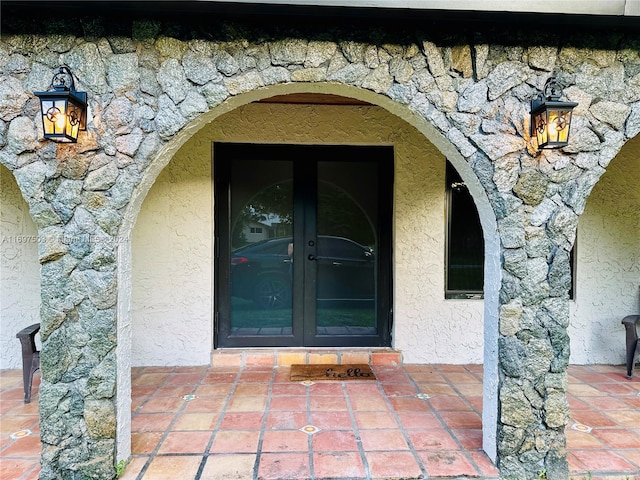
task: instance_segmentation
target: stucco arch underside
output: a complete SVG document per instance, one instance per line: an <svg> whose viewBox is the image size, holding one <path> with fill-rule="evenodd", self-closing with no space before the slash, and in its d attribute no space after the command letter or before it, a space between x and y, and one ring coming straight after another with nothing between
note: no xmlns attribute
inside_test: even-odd
<svg viewBox="0 0 640 480"><path fill-rule="evenodd" d="M217 121L224 115L250 104L273 96L300 93L323 93L354 98L380 107L415 128L447 158L452 162L468 185L477 205L483 226L487 251L485 272L484 333L484 360L486 372L485 397L485 425L495 424L497 412L497 379L498 293L500 289L500 244L494 209L474 172L456 148L430 123L403 105L397 103L384 96L365 90L340 84L328 83L311 84L306 83L279 85L260 89L233 97L194 120L179 132L152 161L146 175L135 193L124 219L121 236L126 237L133 231L139 211L147 194L163 170L179 153L181 148L191 140L198 137L206 126ZM120 264L119 295L121 308L130 304L131 252L126 250L130 245L120 246ZM130 335L131 325L127 312L120 311L119 317L120 327L119 332ZM131 339L119 339L118 348L125 348L119 359L131 359ZM494 452L494 440L489 433L489 438L485 438L485 444L489 453ZM628 153L637 151L638 141L630 142L623 150ZM580 339L584 334L584 329L576 325L574 332ZM620 360L620 347L613 347L615 362ZM126 380L118 383L126 389ZM120 373L126 373L128 369L119 368ZM634 158L631 153L624 158ZM572 304L573 309L579 308Z"/></svg>
<svg viewBox="0 0 640 480"><path fill-rule="evenodd" d="M501 208L492 203L473 170L454 145L448 140L428 121L406 106L368 90L337 83L317 83L302 82L276 85L258 89L232 97L193 120L178 132L152 160L141 182L134 192L123 219L120 238L129 238L145 198L158 176L186 143L202 134L204 128L228 113L247 105L275 96L302 93L321 93L352 98L378 106L419 131L436 149L454 165L469 188L479 212L484 232L487 256L485 291L484 326L490 328L490 341L485 344L485 350L495 343L497 336L497 293L500 289L500 244L495 211ZM614 302L633 309L637 299L633 284L638 268L637 241L631 233L638 224L633 212L638 201L633 184L625 180L635 178L638 163L636 154L639 142L637 138L623 146L619 160L614 161L612 172L605 176L607 185L619 186L616 194L599 193L604 198L616 198L616 206L611 205L617 225L623 225L622 245L610 242L609 258L603 261L603 253L594 259L593 239L601 235L589 228L580 228L581 247L577 253L574 274L580 271L577 282L594 277L593 272L584 271L583 264L591 263L611 272L608 276L617 278L610 283L609 290L617 300L599 309L609 317L604 323L597 321L600 330L604 333L617 315ZM573 361L581 363L608 362L619 362L623 357L615 339L610 339L606 355L592 355L593 343L599 338L592 325L592 316L585 314L593 305L585 299L593 297L578 293L570 305L571 315L569 330L575 340ZM131 291L131 258L130 245L120 245L119 293L121 307L129 306ZM127 325L128 309L119 314L120 325ZM539 160L550 165L555 161L553 156L550 161ZM599 199L586 205L603 204ZM622 161L627 166L621 169L616 168ZM606 230L611 232L620 230L616 228ZM598 186L596 193L605 189ZM611 261L616 255L620 261ZM619 298L623 291L624 299Z"/></svg>
<svg viewBox="0 0 640 480"><path fill-rule="evenodd" d="M169 141L150 164L145 175L133 195L119 234L120 238L132 238L132 242L119 245L118 296L118 382L119 398L127 398L130 366L137 353L132 351L132 333L136 336L138 318L145 315L137 310L141 302L136 289L137 274L135 265L139 258L136 242L150 250L158 252L156 247L148 248L153 240L165 236L157 232L157 223L149 227L148 236L144 239L143 227L137 226L144 214L143 204L151 203L161 194L151 193L163 189L155 182L162 183L162 175L182 158L190 164L182 163L176 169L192 170L195 155L190 146L194 144L204 144L205 161L209 163L212 140L217 138L211 125L226 125L237 111L241 115L252 115L251 107L255 107L259 101L271 97L302 93L316 93L351 98L370 104L362 118L376 116L370 113L372 107L383 118L398 122L375 140L375 134L365 138L359 137L354 143L393 144L393 128L411 130L432 153L425 152L423 162L430 162L429 156L437 151L443 172L446 158L452 163L465 181L476 202L484 232L486 252L485 281L485 302L476 302L472 308L478 312L477 332L471 342L479 345L480 351L475 346L476 363L485 359L486 370L485 401L487 416L485 420L488 425L495 424L497 412L497 328L498 292L500 283L499 248L495 215L488 198L472 169L456 148L427 121L406 107L384 96L362 89L335 83L294 83L268 87L242 94L228 99L222 104L201 115L186 126ZM359 130L376 129L374 119L368 127L364 127L367 120L359 120L358 114L353 114L357 121L364 122L354 129ZM322 114L313 113L317 121L331 122L330 113L322 120ZM488 432L487 444L495 444L495 433ZM444 202L444 179L442 175L439 195ZM304 136L297 135L292 143L305 143ZM120 440L126 444L126 429L120 431ZM121 418L119 422L120 428L128 425L127 418ZM118 410L126 415L130 410L123 404ZM209 349L212 344L212 333L204 336L204 342L209 338ZM258 143L270 143L265 138L256 135ZM210 202L210 192L202 192L206 202ZM339 117L342 107L335 107L333 114ZM346 137L334 143L353 143ZM180 173L169 173L175 183ZM466 330L459 325L460 332L448 334L453 337ZM296 129L288 125L274 130ZM166 204L163 209L182 208ZM204 178L210 178L211 171L204 171ZM436 228L444 230L444 221ZM438 294L443 296L443 289L439 288ZM223 141L230 139L222 134ZM283 141L281 136L274 143ZM453 361L451 356L444 363ZM252 141L251 135L244 141ZM351 107L356 110L366 107ZM149 266L158 264L150 261ZM186 179L192 174L186 172ZM323 138L314 142L321 143ZM270 112L272 116L278 113ZM407 134L397 134L401 137ZM487 450L494 451L494 447ZM259 119L258 124L263 125Z"/></svg>
<svg viewBox="0 0 640 480"><path fill-rule="evenodd" d="M439 133L430 123L401 105L384 96L362 89L333 83L274 85L237 96L195 119L170 141L151 164L133 196L123 221L120 238L129 238L134 231L134 251L136 238L134 225L139 221L139 213L142 206L156 181L170 164L184 162L172 175L174 185L179 171L186 170L185 182L194 170L198 167L206 185L201 194L204 198L202 205L192 205L193 210L208 210L212 219L210 179L211 175L211 149L213 141L225 141L267 143L391 144L401 142L413 151L404 154L417 164L439 162L440 174L428 180L439 184L437 193L444 202L444 173L445 159L452 163L465 181L475 200L484 231L486 250L485 315L492 320L483 323L495 325L497 317L497 292L499 288L499 246L495 214L487 196L471 167L452 144ZM371 106L298 106L289 104L269 107L259 100L296 93L319 93L354 99L364 102ZM124 275L119 282L119 298L126 298L139 282L130 282ZM140 245L148 245L161 235L157 235L158 221L153 219L153 225L149 225L147 237L138 239ZM444 218L428 218L415 218L415 222L438 222L437 229L444 241ZM394 225L402 214L398 209L398 194L394 198ZM177 203L164 205L164 210L176 211L186 207ZM396 122L395 129L410 132L402 135L390 127L381 128L386 122ZM156 185L154 190L156 196L161 196L163 187ZM428 207L444 211L444 203ZM414 166L404 161L407 175ZM443 256L444 246L439 244L437 256ZM472 361L480 362L483 356L481 351ZM342 122L342 130L334 125L328 128L328 124ZM462 328L451 336L463 335L466 329ZM442 296L444 285L438 285L438 295ZM482 336L482 327L472 335ZM430 175L426 170L415 175ZM205 164L195 167L197 159ZM128 245L120 247L125 255ZM491 334L492 338L497 336L495 327ZM409 140L403 140L406 135L413 135ZM455 358L442 358L446 363ZM213 227L210 223L210 229L204 234L210 234ZM332 129L343 133L339 134L331 133ZM130 261L123 261L124 265L130 266ZM289 119L297 113L297 120ZM200 221L207 222L207 215ZM126 269L123 274L130 275Z"/></svg>

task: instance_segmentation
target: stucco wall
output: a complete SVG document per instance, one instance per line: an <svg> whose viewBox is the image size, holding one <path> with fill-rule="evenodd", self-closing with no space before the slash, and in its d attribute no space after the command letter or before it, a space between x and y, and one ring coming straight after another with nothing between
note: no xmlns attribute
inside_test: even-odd
<svg viewBox="0 0 640 480"><path fill-rule="evenodd" d="M571 363L604 363L619 364L625 362L624 329L620 320L627 315L640 313L640 158L640 138L636 137L626 145L612 162L592 191L578 225L577 241L576 288L575 301L571 303L571 321L569 332L571 339Z"/></svg>
<svg viewBox="0 0 640 480"><path fill-rule="evenodd" d="M28 206L20 194L16 181L6 167L0 165L0 286L0 369L22 368L20 343L15 336L18 331L31 324L39 322L40 292L40 266L38 262L37 230L29 215Z"/></svg>
<svg viewBox="0 0 640 480"><path fill-rule="evenodd" d="M212 275L211 238L213 226L211 172L211 151L213 141L281 143L392 144L396 154L394 206L394 228L395 314L393 346L403 351L405 362L481 363L483 349L482 318L482 301L444 300L444 209L445 157L415 129L379 107L294 106L275 104L252 104L226 114L203 129L184 145L152 187L141 209L133 234L133 365L208 363L211 350L211 307Z"/></svg>
<svg viewBox="0 0 640 480"><path fill-rule="evenodd" d="M133 278L132 301L132 365L202 365L210 363L212 331L212 218L211 157L187 148L173 159L160 175L147 195L132 235L132 256Z"/></svg>
<svg viewBox="0 0 640 480"><path fill-rule="evenodd" d="M396 166L394 232L395 312L394 347L402 350L406 362L482 362L482 301L443 300L444 242L444 158L416 131L385 111L374 107L335 107L294 107L278 105L254 104L225 115L195 136L170 162L148 194L137 221L132 240L134 272L133 289L133 365L184 365L209 363L212 341L212 247L213 213L211 178L211 141L316 142L355 143L393 143L396 147ZM626 144L594 189L579 223L575 299L571 304L571 363L623 363L624 357L622 317L640 310L640 193L636 187L640 183L639 138ZM39 266L37 259L36 229L11 174L4 166L0 166L1 287L0 368L21 368L20 351L14 332L39 320Z"/></svg>
<svg viewBox="0 0 640 480"><path fill-rule="evenodd" d="M320 142L322 137L338 143L395 143L397 159L395 190L395 314L394 347L403 351L406 362L482 362L482 301L443 300L444 236L443 158L423 136L380 108L342 107L338 116L334 107L296 107L298 114L283 113L284 106L256 104L229 113L196 136L175 156L149 192L137 221L132 240L134 269L133 294L134 327L133 365L186 364L208 364L212 341L212 240L211 140L249 141L250 134L261 136L257 141ZM640 310L640 193L637 188L640 183L640 139L636 138L624 147L595 187L579 222L575 299L571 304L571 363L620 363L624 361L622 317ZM14 179L6 167L0 165L0 224L1 244L0 299L2 322L0 330L0 368L21 368L20 349L14 332L39 320L40 293L36 230Z"/></svg>

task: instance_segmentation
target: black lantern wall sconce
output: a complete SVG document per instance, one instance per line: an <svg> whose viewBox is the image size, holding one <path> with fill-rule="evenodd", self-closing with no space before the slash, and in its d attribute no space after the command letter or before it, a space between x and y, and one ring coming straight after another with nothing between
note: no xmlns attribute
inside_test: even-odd
<svg viewBox="0 0 640 480"><path fill-rule="evenodd" d="M565 102L559 101L562 94L562 89L558 86L556 78L552 76L546 82L543 92L531 101L531 136L536 136L539 149L555 149L563 147L568 144L573 109L579 103L571 102Z"/></svg>
<svg viewBox="0 0 640 480"><path fill-rule="evenodd" d="M67 66L61 66L52 78L49 90L44 92L33 92L40 100L41 113L43 125L44 138L65 143L73 143L77 142L79 130L86 130L87 92L76 92L73 74Z"/></svg>

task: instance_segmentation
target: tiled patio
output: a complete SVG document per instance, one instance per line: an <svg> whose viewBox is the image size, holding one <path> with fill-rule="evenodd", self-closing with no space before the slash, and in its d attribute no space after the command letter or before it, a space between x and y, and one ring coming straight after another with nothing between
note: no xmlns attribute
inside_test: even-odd
<svg viewBox="0 0 640 480"><path fill-rule="evenodd" d="M325 478L358 479L469 477L497 479L497 472L481 449L481 366L429 365L375 365L377 381L320 382L309 385L289 381L289 367L135 368L133 373L132 438L133 457L121 479L225 479L316 479ZM570 366L569 398L572 417L567 428L570 467L573 479L640 479L640 378L626 380L623 366ZM21 372L16 370L0 371L0 479L37 479L40 448L37 411L37 385L32 404L23 405Z"/></svg>

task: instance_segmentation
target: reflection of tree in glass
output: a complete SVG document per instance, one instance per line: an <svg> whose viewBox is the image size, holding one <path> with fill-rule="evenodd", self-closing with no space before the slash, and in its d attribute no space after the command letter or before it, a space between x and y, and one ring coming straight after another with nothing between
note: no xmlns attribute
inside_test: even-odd
<svg viewBox="0 0 640 480"><path fill-rule="evenodd" d="M371 226L365 213L349 194L335 187L327 184L320 184L318 211L318 232L323 235L334 235L348 238L358 243L375 248L375 237Z"/></svg>
<svg viewBox="0 0 640 480"><path fill-rule="evenodd" d="M241 214L237 221L232 233L232 249L236 249L241 247L247 244L248 242L243 230L245 225L242 213Z"/></svg>
<svg viewBox="0 0 640 480"><path fill-rule="evenodd" d="M256 223L262 224L268 231L268 238L275 238L292 235L293 213L292 203L293 187L293 182L286 182L271 185L255 194L242 209L236 219L232 234L232 247L236 249L249 243L245 235L246 227Z"/></svg>

